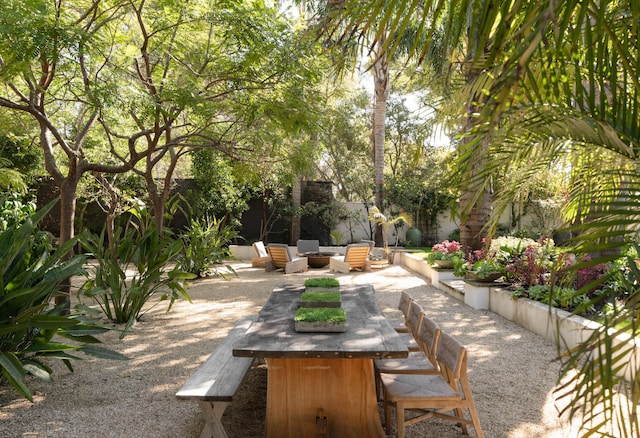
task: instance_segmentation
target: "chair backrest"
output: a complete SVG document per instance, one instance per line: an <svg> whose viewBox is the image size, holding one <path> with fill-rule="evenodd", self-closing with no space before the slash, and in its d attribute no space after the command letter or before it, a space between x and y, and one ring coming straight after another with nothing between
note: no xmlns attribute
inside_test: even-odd
<svg viewBox="0 0 640 438"><path fill-rule="evenodd" d="M421 322L423 318L424 314L423 309L421 305L414 301L413 300L410 307L407 322L409 329L415 338L417 338L419 333Z"/></svg>
<svg viewBox="0 0 640 438"><path fill-rule="evenodd" d="M457 390L457 383L456 381L460 379L462 375L466 376L466 348L457 340L447 333L441 332L436 355L437 361L444 376L452 387Z"/></svg>
<svg viewBox="0 0 640 438"><path fill-rule="evenodd" d="M370 247L370 251L372 251L375 246L375 241L371 240L364 240L364 239L359 242L361 243L367 243Z"/></svg>
<svg viewBox="0 0 640 438"><path fill-rule="evenodd" d="M423 313L423 314L418 335L416 339L418 343L422 348L429 360L435 365L437 364L436 354L441 334L441 331L438 324L427 316Z"/></svg>
<svg viewBox="0 0 640 438"><path fill-rule="evenodd" d="M319 253L320 251L319 240L297 240L297 250L298 254L306 253L311 252Z"/></svg>
<svg viewBox="0 0 640 438"><path fill-rule="evenodd" d="M398 309L402 312L403 316L406 320L408 317L409 310L411 306L413 300L412 298L407 292L403 291L401 294L400 300L398 305Z"/></svg>
<svg viewBox="0 0 640 438"><path fill-rule="evenodd" d="M275 268L284 268L287 263L291 261L288 245L284 244L274 244L268 244L267 248L270 256L271 256L273 264Z"/></svg>
<svg viewBox="0 0 640 438"><path fill-rule="evenodd" d="M254 252L256 255L256 257L265 257L269 256L269 255L262 241L257 241L252 244L252 245Z"/></svg>
<svg viewBox="0 0 640 438"><path fill-rule="evenodd" d="M350 268L364 268L368 262L368 258L370 250L370 245L367 243L356 243L347 245L345 254L344 261L348 263Z"/></svg>

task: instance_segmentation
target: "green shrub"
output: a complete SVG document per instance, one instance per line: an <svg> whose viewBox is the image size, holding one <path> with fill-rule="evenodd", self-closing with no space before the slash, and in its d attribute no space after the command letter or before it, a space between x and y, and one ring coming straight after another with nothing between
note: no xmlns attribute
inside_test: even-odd
<svg viewBox="0 0 640 438"><path fill-rule="evenodd" d="M183 271L177 264L171 267L172 262L176 261L182 249L182 242L172 238L168 232L159 233L153 221L141 216L141 222L137 225L130 221L125 228L120 227L116 229L112 246L106 243L105 230L98 236L86 230L80 237L81 245L95 257L95 265L87 275L87 280L81 288L81 293L85 296L95 299L107 318L117 323L127 323L121 337L124 337L141 317L153 307L145 306L150 299L157 297L159 302L168 300L168 312L177 298L182 297L190 301L186 280L194 278L193 274Z"/></svg>
<svg viewBox="0 0 640 438"><path fill-rule="evenodd" d="M214 218L213 221L193 219L185 232L180 235L182 242L182 249L178 262L181 269L187 272L194 274L198 277L202 277L214 273L225 276L225 274L216 270L212 265L222 263L224 259L230 255L228 245L237 235L233 228L222 223ZM235 275L235 271L227 265L227 271Z"/></svg>
<svg viewBox="0 0 640 438"><path fill-rule="evenodd" d="M335 287L340 287L340 284L338 280L334 278L310 278L305 280L304 285L306 287L328 287L326 288Z"/></svg>
<svg viewBox="0 0 640 438"><path fill-rule="evenodd" d="M569 287L552 287L546 285L536 285L529 287L526 291L527 297L535 301L538 301L552 306L569 310L579 309L583 312L590 312L594 309L589 305L589 298L584 294L580 293L574 289Z"/></svg>
<svg viewBox="0 0 640 438"><path fill-rule="evenodd" d="M72 239L52 253L49 246L41 243L35 224L54 206L53 201L42 210L24 219L21 225L9 227L0 233L0 272L3 284L0 295L0 384L4 379L24 397L33 402L31 393L25 383L25 377L28 373L44 381L50 381L52 370L42 359L48 358L62 360L71 371L70 359L78 359L70 353L77 351L99 357L115 359L126 359L123 355L95 346L100 341L92 336L109 330L95 324L78 314L64 314L62 308L52 308L49 304L54 296L59 293L60 282L72 276L82 274L85 257L77 257L62 261L76 242ZM54 336L73 340L72 344L66 344L58 339L52 340Z"/></svg>

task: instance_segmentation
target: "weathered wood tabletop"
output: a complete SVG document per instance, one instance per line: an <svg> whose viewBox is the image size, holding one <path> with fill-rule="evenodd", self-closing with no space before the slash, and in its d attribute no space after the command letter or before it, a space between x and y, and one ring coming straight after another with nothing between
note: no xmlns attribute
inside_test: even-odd
<svg viewBox="0 0 640 438"><path fill-rule="evenodd" d="M347 330L342 333L299 333L295 331L293 319L300 302L300 295L304 290L304 286L283 286L275 289L255 321L244 336L234 343L233 355L272 358L396 358L407 357L408 351L405 344L382 314L377 303L373 287L369 286L362 286L342 290L342 305L347 315Z"/></svg>
<svg viewBox="0 0 640 438"><path fill-rule="evenodd" d="M299 305L302 285L276 288L254 322L243 337L235 342L233 355L265 358L267 365L267 406L265 429L265 438L297 438L336 437L385 438L378 412L373 363L374 358L399 358L408 356L407 346L381 313L372 286L363 286L342 290L342 305L347 315L347 330L342 333L299 333L295 331L293 318Z"/></svg>

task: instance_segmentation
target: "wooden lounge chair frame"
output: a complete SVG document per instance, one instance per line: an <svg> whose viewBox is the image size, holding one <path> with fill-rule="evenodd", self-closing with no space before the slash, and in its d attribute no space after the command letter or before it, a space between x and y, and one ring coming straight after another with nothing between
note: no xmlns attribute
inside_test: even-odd
<svg viewBox="0 0 640 438"><path fill-rule="evenodd" d="M266 267L267 262L271 261L271 257L268 253L262 241L257 241L252 244L252 246L255 256L251 259L252 267Z"/></svg>
<svg viewBox="0 0 640 438"><path fill-rule="evenodd" d="M307 257L292 257L289 250L289 246L285 244L268 244L267 249L271 257L271 262L267 264L267 270L272 270L283 269L285 274L300 272L306 272L308 269L308 261Z"/></svg>
<svg viewBox="0 0 640 438"><path fill-rule="evenodd" d="M464 434L468 434L467 425L472 424L478 438L484 438L477 411L472 397L472 393L467 374L467 351L465 347L447 333L441 332L436 355L441 374L434 375L401 374L381 373L380 378L384 388L385 426L389 435L391 427L391 409L395 406L396 412L397 438L404 438L406 426L434 417L450 420L460 425ZM419 413L419 415L405 419L405 410L409 410ZM468 411L470 419L466 418L464 410Z"/></svg>
<svg viewBox="0 0 640 438"><path fill-rule="evenodd" d="M371 271L371 265L369 261L370 245L367 243L356 243L347 245L344 257L332 257L330 260L330 271L335 271L344 273L348 273L352 270Z"/></svg>

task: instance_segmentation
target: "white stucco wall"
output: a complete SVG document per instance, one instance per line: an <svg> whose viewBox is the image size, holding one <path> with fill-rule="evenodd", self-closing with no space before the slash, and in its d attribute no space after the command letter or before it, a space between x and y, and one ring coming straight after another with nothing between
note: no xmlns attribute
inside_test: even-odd
<svg viewBox="0 0 640 438"><path fill-rule="evenodd" d="M335 229L344 234L345 241L341 242L343 244L355 242L365 239L371 239L367 217L367 212L362 203L352 202L343 204L349 211L358 212L362 222L353 221L350 228L348 223L344 222L340 223ZM438 219L438 241L446 240L451 233L459 228L459 220L452 220L450 212L446 211L439 214ZM395 229L392 226L388 237L389 245L394 245L396 241ZM531 216L525 216L522 220L522 226L531 226ZM509 212L505 212L501 219L500 223L509 223L510 219ZM399 239L405 240L406 227L399 230Z"/></svg>

